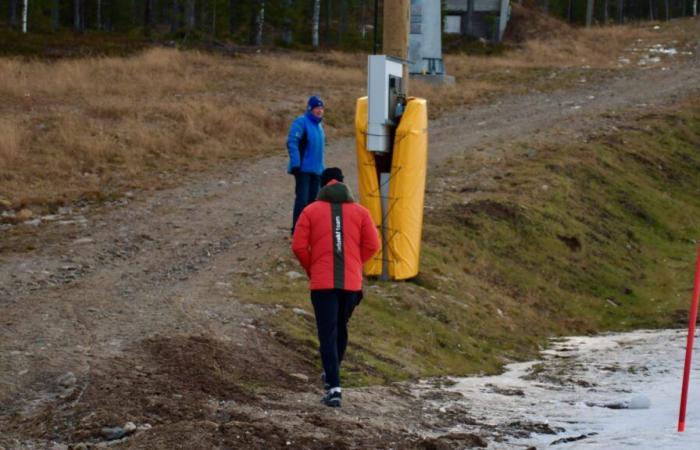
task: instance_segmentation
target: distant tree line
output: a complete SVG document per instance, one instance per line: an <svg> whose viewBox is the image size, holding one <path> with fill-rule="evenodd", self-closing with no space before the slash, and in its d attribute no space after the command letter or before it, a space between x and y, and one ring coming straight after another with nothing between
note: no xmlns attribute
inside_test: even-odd
<svg viewBox="0 0 700 450"><path fill-rule="evenodd" d="M0 0L0 25L21 30L24 5L27 4L28 28L30 32L47 32L71 29L79 33L99 31L109 33L142 33L148 36L167 37L204 36L235 41L242 44L263 45L299 45L357 47L371 46L373 20L376 0Z"/></svg>
<svg viewBox="0 0 700 450"><path fill-rule="evenodd" d="M381 13L382 1L376 0L0 0L0 26L39 32L47 32L71 29L79 33L98 31L108 33L142 33L147 36L181 38L191 36L217 38L253 45L292 45L330 46L352 48L371 48L375 8ZM624 22L632 20L668 20L672 18L697 14L697 0L533 0L545 11L569 21L589 25L596 23ZM474 0L464 0L473 6Z"/></svg>
<svg viewBox="0 0 700 450"><path fill-rule="evenodd" d="M621 23L640 20L668 20L679 17L697 15L697 0L537 0L538 4L544 11L573 23L579 23L589 26L595 23L605 24L610 23Z"/></svg>

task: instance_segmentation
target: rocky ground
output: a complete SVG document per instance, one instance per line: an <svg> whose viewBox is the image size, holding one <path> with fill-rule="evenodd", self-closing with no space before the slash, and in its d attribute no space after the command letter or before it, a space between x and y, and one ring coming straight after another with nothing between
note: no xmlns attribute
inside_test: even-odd
<svg viewBox="0 0 700 450"><path fill-rule="evenodd" d="M258 305L239 295L235 286L243 280L262 280L268 267L275 262L282 272L298 270L289 251L289 228L293 181L285 173L285 155L212 168L206 177L186 181L179 187L156 192L135 191L112 203L75 205L52 216L24 218L2 226L0 258L0 448L290 448L421 448L430 449L484 447L504 433L528 433L539 425L513 423L509 429L477 434L449 433L453 425L479 416L470 411L439 408L437 401L443 390L399 385L344 390L344 408L330 411L318 404L320 389L314 356L295 350L266 320L277 308ZM568 142L633 122L635 117L700 92L700 47L693 56L677 63L656 63L594 80L582 78L575 89L510 97L462 111L430 124L430 168L435 175L451 156L477 151L510 152L513 142ZM354 174L354 140L347 139L329 144L327 163Z"/></svg>

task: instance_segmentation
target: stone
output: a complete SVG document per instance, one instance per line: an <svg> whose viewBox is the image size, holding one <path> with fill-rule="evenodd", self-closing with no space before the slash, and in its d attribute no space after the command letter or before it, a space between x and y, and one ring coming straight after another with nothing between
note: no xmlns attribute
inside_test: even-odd
<svg viewBox="0 0 700 450"><path fill-rule="evenodd" d="M289 376L293 378L297 379L303 382L307 382L309 381L309 377L303 374L299 373L291 373Z"/></svg>
<svg viewBox="0 0 700 450"><path fill-rule="evenodd" d="M19 211L16 214L15 218L17 222L22 222L30 220L34 216L33 212L30 209L24 208Z"/></svg>
<svg viewBox="0 0 700 450"><path fill-rule="evenodd" d="M296 314L302 316L311 316L311 314L305 310L300 308L293 308L292 311Z"/></svg>
<svg viewBox="0 0 700 450"><path fill-rule="evenodd" d="M210 432L214 432L218 430L219 428L219 424L215 422L207 420L204 420L196 422L196 427L199 429L204 430Z"/></svg>
<svg viewBox="0 0 700 450"><path fill-rule="evenodd" d="M130 421L126 423L125 423L123 427L124 431L128 434L130 434L136 431L137 430L137 426L132 422Z"/></svg>
<svg viewBox="0 0 700 450"><path fill-rule="evenodd" d="M79 238L73 241L73 244L76 245L87 244L92 243L95 241L93 239L88 237L83 237L85 238Z"/></svg>
<svg viewBox="0 0 700 450"><path fill-rule="evenodd" d="M558 445L563 443L567 443L579 441L585 439L590 436L594 436L598 434L594 432L593 433L583 434L576 436L567 437L556 440L551 443L550 442L550 446Z"/></svg>
<svg viewBox="0 0 700 450"><path fill-rule="evenodd" d="M625 402L619 401L617 402L612 402L599 405L595 403L590 402L586 402L586 405L589 406L593 407L598 406L602 406L609 409L619 410L620 409L627 409L629 408L629 404Z"/></svg>
<svg viewBox="0 0 700 450"><path fill-rule="evenodd" d="M3 198L0 198L0 211L6 210L10 210L12 208L12 204L10 201Z"/></svg>
<svg viewBox="0 0 700 450"><path fill-rule="evenodd" d="M75 386L76 382L77 384L77 379L76 375L72 372L67 372L58 378L57 381L59 385L65 388L69 388Z"/></svg>
<svg viewBox="0 0 700 450"><path fill-rule="evenodd" d="M459 448L472 448L477 447L484 448L488 447L488 442L482 437L476 434L470 433L451 433L443 436L443 438L456 444L459 443Z"/></svg>
<svg viewBox="0 0 700 450"><path fill-rule="evenodd" d="M298 279L303 277L304 275L296 271L289 271L285 274L289 279L293 280Z"/></svg>
<svg viewBox="0 0 700 450"><path fill-rule="evenodd" d="M100 433L105 439L110 440L115 440L123 438L127 434L123 427L103 427Z"/></svg>

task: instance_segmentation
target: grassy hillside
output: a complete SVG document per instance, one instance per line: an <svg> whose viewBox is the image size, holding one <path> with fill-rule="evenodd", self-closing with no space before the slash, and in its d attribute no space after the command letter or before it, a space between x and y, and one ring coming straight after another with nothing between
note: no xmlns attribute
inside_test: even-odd
<svg viewBox="0 0 700 450"><path fill-rule="evenodd" d="M685 324L691 288L693 261L700 220L700 98L670 111L627 120L626 125L589 139L587 143L535 148L524 144L510 156L477 153L455 160L430 174L421 273L417 279L402 283L369 282L366 298L352 320L351 345L347 367L351 384L446 374L488 373L496 371L506 361L532 357L549 336L646 327L663 327ZM244 296L256 302L278 305L270 321L293 348L315 360L314 317L300 313L300 309L311 312L303 280L289 281L282 273L294 266L293 261L277 261L263 283L244 281Z"/></svg>

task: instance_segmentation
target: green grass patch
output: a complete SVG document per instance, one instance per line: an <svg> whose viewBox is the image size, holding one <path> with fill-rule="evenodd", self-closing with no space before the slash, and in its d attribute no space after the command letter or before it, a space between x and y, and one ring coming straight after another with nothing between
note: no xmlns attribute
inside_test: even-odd
<svg viewBox="0 0 700 450"><path fill-rule="evenodd" d="M685 311L692 279L692 265L700 221L700 131L699 106L696 102L679 113L648 116L624 131L597 137L586 144L538 149L534 157L521 156L506 162L497 188L486 192L471 192L467 203L458 191L442 194L442 207L427 219L426 247L461 249L475 260L470 269L498 291L516 301L506 306L506 314L514 314L512 309L535 305L541 320L533 323L518 323L522 332L535 325L548 335L675 325ZM468 173L477 169L473 161L466 159L461 169ZM443 264L426 270L454 271L454 264Z"/></svg>

